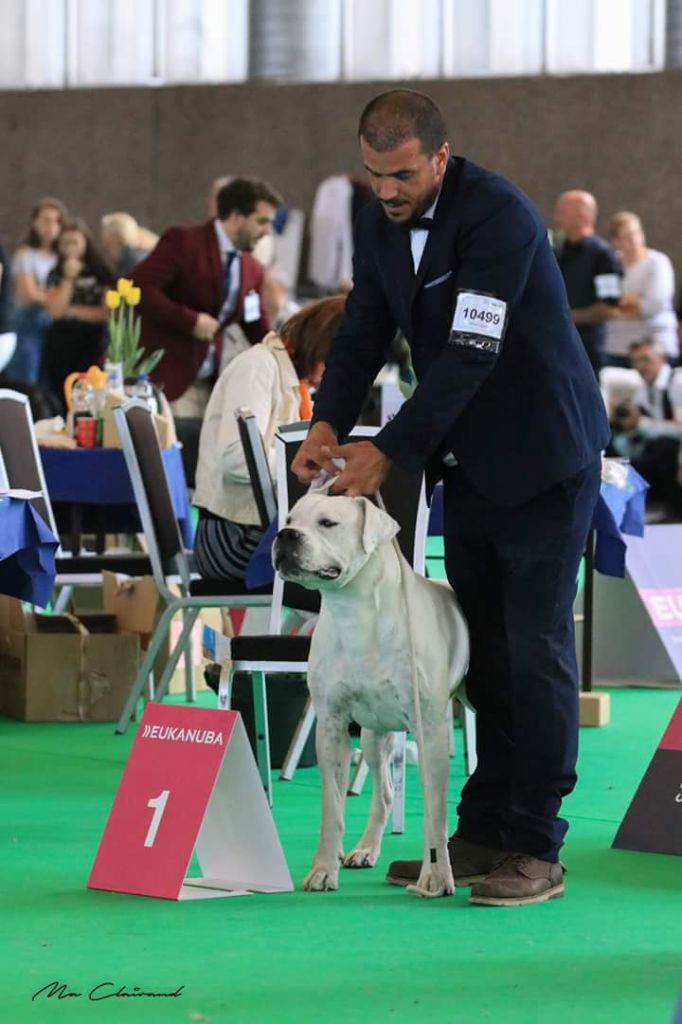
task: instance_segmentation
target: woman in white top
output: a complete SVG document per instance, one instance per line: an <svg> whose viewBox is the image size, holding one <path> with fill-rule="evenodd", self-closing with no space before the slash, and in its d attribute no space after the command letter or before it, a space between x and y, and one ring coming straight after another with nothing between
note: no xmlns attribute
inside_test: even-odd
<svg viewBox="0 0 682 1024"><path fill-rule="evenodd" d="M200 436L194 502L199 510L199 521L194 546L195 567L202 577L235 581L244 579L248 562L263 534L235 416L237 408L248 407L254 414L274 471L274 435L279 426L311 418L312 407L308 386L318 387L331 341L340 324L345 302L342 296L333 296L306 306L288 320L278 333L270 332L262 341L234 357L222 372L212 392L204 417Z"/></svg>
<svg viewBox="0 0 682 1024"><path fill-rule="evenodd" d="M17 339L15 352L7 372L11 376L28 383L36 384L39 378L44 335L50 323L50 316L46 308L46 284L49 273L55 267L57 260L57 240L67 215L66 207L57 199L46 197L38 202L32 212L30 226L25 243L16 251L12 265L12 273L14 290L15 324Z"/></svg>
<svg viewBox="0 0 682 1024"><path fill-rule="evenodd" d="M672 362L676 361L679 353L676 318L673 310L674 274L671 261L665 254L648 247L640 219L636 214L624 211L615 214L610 223L609 233L611 242L619 254L624 268L621 299L618 306L613 309L607 322L606 345L608 360L612 365L629 365L629 351L632 343L647 337L663 346Z"/></svg>

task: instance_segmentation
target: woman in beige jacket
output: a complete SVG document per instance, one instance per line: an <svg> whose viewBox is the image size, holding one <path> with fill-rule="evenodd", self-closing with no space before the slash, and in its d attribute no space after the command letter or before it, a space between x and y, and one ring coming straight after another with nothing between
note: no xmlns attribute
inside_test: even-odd
<svg viewBox="0 0 682 1024"><path fill-rule="evenodd" d="M332 296L307 306L290 318L278 334L271 332L259 343L232 359L220 375L207 406L200 437L194 503L199 508L199 520L194 549L196 570L205 578L235 581L244 579L247 565L263 534L234 414L239 407L248 407L254 414L273 468L275 432L279 426L310 418L312 409L308 387L319 386L330 343L340 324L345 300L339 296Z"/></svg>

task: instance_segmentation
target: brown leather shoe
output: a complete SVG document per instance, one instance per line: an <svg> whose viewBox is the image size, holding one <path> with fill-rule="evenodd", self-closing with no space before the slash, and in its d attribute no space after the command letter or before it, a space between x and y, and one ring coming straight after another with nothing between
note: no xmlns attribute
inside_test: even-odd
<svg viewBox="0 0 682 1024"><path fill-rule="evenodd" d="M493 906L517 906L536 903L559 897L564 895L564 867L559 863L552 863L524 854L510 854L482 881L478 882L473 886L470 898L470 903Z"/></svg>
<svg viewBox="0 0 682 1024"><path fill-rule="evenodd" d="M472 843L454 836L448 840L448 851L454 879L455 885L470 885L486 878L498 863L507 856L503 851ZM401 886L415 884L421 872L422 860L394 861L389 864L386 879L390 884Z"/></svg>

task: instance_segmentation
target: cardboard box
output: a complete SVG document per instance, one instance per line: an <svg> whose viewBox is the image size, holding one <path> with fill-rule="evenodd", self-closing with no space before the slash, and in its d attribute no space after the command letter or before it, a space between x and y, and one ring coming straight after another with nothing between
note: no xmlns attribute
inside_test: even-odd
<svg viewBox="0 0 682 1024"><path fill-rule="evenodd" d="M603 726L610 723L610 694L601 692L581 692L579 696L579 726Z"/></svg>
<svg viewBox="0 0 682 1024"><path fill-rule="evenodd" d="M122 447L117 427L113 415L113 409L127 400L127 396L114 393L110 393L105 399L102 414L102 447L117 448ZM154 414L153 418L161 448L164 449L177 442L173 418L169 408L163 415Z"/></svg>
<svg viewBox="0 0 682 1024"><path fill-rule="evenodd" d="M47 615L24 611L20 602L12 598L0 597L0 701L4 713L24 721L114 721L118 719L138 669L140 657L140 638L136 635L116 632L116 617L107 613L87 612L79 619L71 615Z"/></svg>
<svg viewBox="0 0 682 1024"><path fill-rule="evenodd" d="M110 572L105 570L102 574L102 602L104 611L116 617L118 632L136 633L147 639L155 628L159 603L159 594L153 576L132 578Z"/></svg>

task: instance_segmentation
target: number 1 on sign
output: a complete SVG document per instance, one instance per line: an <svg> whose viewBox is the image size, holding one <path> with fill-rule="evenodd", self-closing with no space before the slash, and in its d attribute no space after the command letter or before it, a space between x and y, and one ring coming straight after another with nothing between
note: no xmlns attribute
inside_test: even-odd
<svg viewBox="0 0 682 1024"><path fill-rule="evenodd" d="M144 843L144 847L152 847L154 843L156 836L165 808L170 792L169 790L164 790L157 797L149 799L147 806L155 809L149 827Z"/></svg>

